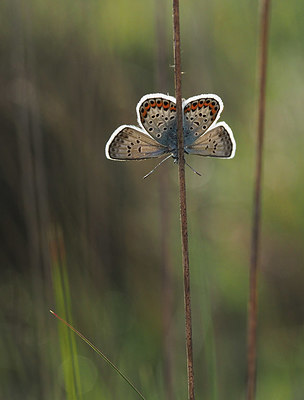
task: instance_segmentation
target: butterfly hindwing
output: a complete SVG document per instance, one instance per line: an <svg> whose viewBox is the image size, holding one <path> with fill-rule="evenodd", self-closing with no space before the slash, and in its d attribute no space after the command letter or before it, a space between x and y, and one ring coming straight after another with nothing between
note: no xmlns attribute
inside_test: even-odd
<svg viewBox="0 0 304 400"><path fill-rule="evenodd" d="M197 138L205 133L211 125L215 123L219 117L223 109L223 104L221 99L217 96L213 94L206 94L192 97L186 100L183 105L184 117L184 139L185 145L189 145L194 142Z"/></svg>
<svg viewBox="0 0 304 400"><path fill-rule="evenodd" d="M142 131L137 128L132 126L125 125L118 128L112 135L107 143L105 151L107 158L114 160L138 160L159 157L168 152L168 149L164 146L158 143L152 138Z"/></svg>
<svg viewBox="0 0 304 400"><path fill-rule="evenodd" d="M173 97L157 93L155 94L150 94L143 97L138 103L137 108L138 122L156 141L163 145L168 146L174 135L176 136L176 105L175 100Z"/></svg>
<svg viewBox="0 0 304 400"><path fill-rule="evenodd" d="M189 154L205 156L213 157L226 158L233 158L235 153L236 146L233 134L230 128L226 123L223 122L212 128L209 130L190 145L185 146L185 152Z"/></svg>

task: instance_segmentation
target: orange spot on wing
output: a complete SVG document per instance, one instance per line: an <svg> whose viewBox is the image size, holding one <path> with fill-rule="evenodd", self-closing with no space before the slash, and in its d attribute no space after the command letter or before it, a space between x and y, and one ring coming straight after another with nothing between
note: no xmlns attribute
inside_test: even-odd
<svg viewBox="0 0 304 400"><path fill-rule="evenodd" d="M145 118L147 114L147 112L145 109L142 113L142 117Z"/></svg>
<svg viewBox="0 0 304 400"><path fill-rule="evenodd" d="M215 109L215 105L212 105L210 102L209 105L210 109L211 107L211 111L212 115L216 114L217 111Z"/></svg>
<svg viewBox="0 0 304 400"><path fill-rule="evenodd" d="M194 110L197 108L197 104L194 106L192 103L191 105L191 109Z"/></svg>
<svg viewBox="0 0 304 400"><path fill-rule="evenodd" d="M210 99L209 101L204 103L204 106L209 107L210 107L212 115L214 115L218 113L219 111L219 104L217 102L213 102L216 104L213 105ZM216 108L218 109L215 109Z"/></svg>
<svg viewBox="0 0 304 400"><path fill-rule="evenodd" d="M168 109L170 106L169 102L166 106L164 103L163 107L164 109Z"/></svg>
<svg viewBox="0 0 304 400"><path fill-rule="evenodd" d="M170 108L170 110L172 110L176 111L176 107L172 105Z"/></svg>
<svg viewBox="0 0 304 400"><path fill-rule="evenodd" d="M157 101L157 107L160 108L163 106L163 102L161 101Z"/></svg>

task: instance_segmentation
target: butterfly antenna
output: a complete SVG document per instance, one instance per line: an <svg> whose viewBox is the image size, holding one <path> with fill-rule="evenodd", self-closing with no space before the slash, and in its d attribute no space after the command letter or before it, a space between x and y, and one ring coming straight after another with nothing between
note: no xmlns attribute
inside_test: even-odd
<svg viewBox="0 0 304 400"><path fill-rule="evenodd" d="M198 172L185 161L185 164L195 173L199 176L203 176Z"/></svg>
<svg viewBox="0 0 304 400"><path fill-rule="evenodd" d="M145 179L149 176L164 162L171 157L173 156L171 154L165 158L161 161L147 174L142 178Z"/></svg>

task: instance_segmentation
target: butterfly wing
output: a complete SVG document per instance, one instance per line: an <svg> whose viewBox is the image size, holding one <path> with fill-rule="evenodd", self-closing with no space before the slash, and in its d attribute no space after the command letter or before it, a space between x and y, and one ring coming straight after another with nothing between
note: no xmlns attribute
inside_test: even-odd
<svg viewBox="0 0 304 400"><path fill-rule="evenodd" d="M195 140L192 144L185 146L185 152L190 154L213 157L224 158L233 158L235 154L236 144L234 139L233 134L230 128L225 122L221 122L212 128Z"/></svg>
<svg viewBox="0 0 304 400"><path fill-rule="evenodd" d="M211 94L201 95L192 97L183 102L184 120L183 124L184 126L184 141L185 145L189 145L195 141L196 141L198 137L202 135L207 131L209 127L216 123L223 109L223 103L221 99L217 95Z"/></svg>
<svg viewBox="0 0 304 400"><path fill-rule="evenodd" d="M105 152L107 158L114 160L139 160L158 157L168 152L168 149L164 146L158 143L144 132L133 126L123 125L118 128L111 136L106 145Z"/></svg>
<svg viewBox="0 0 304 400"><path fill-rule="evenodd" d="M141 127L159 143L165 146L172 147L172 146L176 148L176 107L175 98L159 93L149 94L141 98L137 106L137 111L138 121Z"/></svg>

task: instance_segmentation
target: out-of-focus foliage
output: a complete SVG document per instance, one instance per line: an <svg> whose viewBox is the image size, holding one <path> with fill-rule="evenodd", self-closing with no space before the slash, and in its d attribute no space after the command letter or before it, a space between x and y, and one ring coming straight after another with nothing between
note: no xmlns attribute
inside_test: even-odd
<svg viewBox="0 0 304 400"><path fill-rule="evenodd" d="M57 324L48 313L49 307L62 312L135 382L148 399L164 399L162 316L162 292L159 176L166 168L169 172L170 248L174 272L174 312L173 319L174 387L176 400L186 396L182 277L179 224L177 168L169 161L144 182L141 177L155 165L155 161L116 163L105 159L104 146L111 133L121 124L136 124L135 105L143 94L160 90L156 84L155 6L164 8L167 24L163 45L167 53L168 93L173 94L171 2L110 0L1 0L0 5L0 131L1 226L0 333L0 397L4 399L134 399L137 395L77 337L76 346L57 330ZM246 321L257 106L256 60L258 37L258 5L256 1L211 1L188 0L181 3L183 97L204 93L215 93L222 97L225 107L222 117L233 129L237 143L236 158L228 161L192 157L188 162L204 175L200 177L187 170L188 205L197 398L216 399L244 398L246 375ZM264 171L258 342L258 400L302 399L304 390L303 293L304 177L302 111L304 88L303 18L304 4L301 0L273 1L270 33ZM76 366L75 393L67 383L67 364Z"/></svg>

